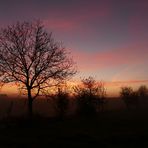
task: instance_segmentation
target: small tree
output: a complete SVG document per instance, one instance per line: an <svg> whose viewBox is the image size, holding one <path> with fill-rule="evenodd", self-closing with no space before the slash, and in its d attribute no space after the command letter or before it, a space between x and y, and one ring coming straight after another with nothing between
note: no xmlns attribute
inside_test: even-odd
<svg viewBox="0 0 148 148"><path fill-rule="evenodd" d="M139 96L144 98L148 96L148 90L146 86L144 85L143 85L138 88L138 92Z"/></svg>
<svg viewBox="0 0 148 148"><path fill-rule="evenodd" d="M53 38L51 33L49 33L44 29L44 25L38 21L34 22L27 22L17 23L0 30L0 64L1 82L5 83L14 82L22 91L27 93L28 99L28 110L30 118L32 115L32 105L33 101L38 95L42 93L43 90L58 84L62 80L67 78L75 74L74 65L73 60L68 57L68 53L65 48L63 48L61 44L57 42L55 42Z"/></svg>
<svg viewBox="0 0 148 148"><path fill-rule="evenodd" d="M146 86L144 85L143 85L139 87L137 91L139 97L140 105L144 106L143 107L147 105L148 103L148 90Z"/></svg>
<svg viewBox="0 0 148 148"><path fill-rule="evenodd" d="M68 110L69 104L69 93L68 91L66 82L62 82L64 83L59 84L56 88L55 87L53 92L48 91L48 89L45 93L45 97L46 96L48 102L52 101L54 109L55 109L57 117L59 117L61 119L65 116Z"/></svg>
<svg viewBox="0 0 148 148"><path fill-rule="evenodd" d="M58 88L58 92L56 93L54 101L55 103L55 108L57 112L58 116L58 117L63 118L65 115L68 109L69 101L69 96L68 92L62 91L62 89L60 88Z"/></svg>
<svg viewBox="0 0 148 148"><path fill-rule="evenodd" d="M96 113L97 109L104 105L105 101L105 97L106 93L104 86L105 85L101 82L97 83L94 79L93 77L89 77L81 80L81 85L79 85L74 88L74 92L76 93L76 96L78 104L78 108L81 113L88 114L92 114Z"/></svg>
<svg viewBox="0 0 148 148"><path fill-rule="evenodd" d="M139 107L139 100L138 93L131 88L133 87L122 87L120 93L120 95L123 100L124 101L127 108L128 109L135 108Z"/></svg>

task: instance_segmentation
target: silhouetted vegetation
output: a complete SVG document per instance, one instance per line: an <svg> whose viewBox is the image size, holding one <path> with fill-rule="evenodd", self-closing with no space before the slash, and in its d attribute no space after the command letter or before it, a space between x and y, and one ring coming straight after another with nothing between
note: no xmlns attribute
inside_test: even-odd
<svg viewBox="0 0 148 148"><path fill-rule="evenodd" d="M144 85L141 86L137 89L139 90L133 90L133 88L131 87L123 87L122 86L121 91L120 93L121 97L125 103L127 108L129 109L136 108L142 108L140 109L147 107L148 105L148 90L146 86Z"/></svg>
<svg viewBox="0 0 148 148"><path fill-rule="evenodd" d="M77 101L78 107L78 111L80 114L87 115L92 115L96 113L97 111L102 110L103 110L105 101L105 95L106 95L104 86L102 82L97 83L93 77L89 77L81 80L81 85L74 87L75 95Z"/></svg>
<svg viewBox="0 0 148 148"><path fill-rule="evenodd" d="M15 83L23 93L26 93L28 97L28 108L29 116L32 117L32 104L34 99L40 94L42 94L43 90L51 87L57 85L60 81L69 77L75 74L76 72L73 66L74 65L72 59L69 58L66 49L62 47L62 45L54 40L51 33L48 33L41 22L37 21L32 23L28 22L17 23L1 29L0 34L0 73L1 79L0 79L3 84L6 83L15 82Z"/></svg>
<svg viewBox="0 0 148 148"><path fill-rule="evenodd" d="M125 104L128 110L129 108L129 110L133 108L138 108L139 106L139 97L137 92L132 89L132 87L123 87L122 86L121 91L120 93L121 97L125 103Z"/></svg>
<svg viewBox="0 0 148 148"><path fill-rule="evenodd" d="M56 89L58 89L56 93L54 94L48 95L47 98L50 102L50 99L53 103L53 106L56 112L56 116L61 119L63 119L63 118L66 114L68 110L69 104L69 96L68 92L64 91L63 90L63 89L59 87Z"/></svg>
<svg viewBox="0 0 148 148"><path fill-rule="evenodd" d="M144 85L143 85L139 87L137 91L139 97L139 101L141 108L143 108L148 107L148 90L146 86Z"/></svg>

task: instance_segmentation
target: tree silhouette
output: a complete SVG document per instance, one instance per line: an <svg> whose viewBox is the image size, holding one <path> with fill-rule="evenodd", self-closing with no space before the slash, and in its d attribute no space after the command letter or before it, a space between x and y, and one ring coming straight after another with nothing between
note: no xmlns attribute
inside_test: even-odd
<svg viewBox="0 0 148 148"><path fill-rule="evenodd" d="M139 96L144 97L144 98L147 97L148 93L148 90L146 86L144 85L143 85L138 88L138 92Z"/></svg>
<svg viewBox="0 0 148 148"><path fill-rule="evenodd" d="M21 89L23 93L26 92L28 99L28 111L30 118L33 112L32 108L34 99L41 94L43 90L56 85L62 80L67 78L75 74L76 72L74 68L74 64L71 58L68 57L68 53L66 49L62 47L61 43L55 42L53 38L51 33L49 33L44 29L44 25L38 21L33 22L19 22L13 25L7 27L0 30L0 64L1 82L5 83L14 82Z"/></svg>
<svg viewBox="0 0 148 148"><path fill-rule="evenodd" d="M55 99L54 100L55 104L55 108L57 112L57 114L59 118L63 118L66 113L67 109L68 111L69 100L69 96L68 92L63 91L59 86L57 93L55 95Z"/></svg>
<svg viewBox="0 0 148 148"><path fill-rule="evenodd" d="M139 106L139 99L137 91L135 91L131 88L133 87L122 87L120 93L120 95L123 100L124 101L127 108L127 109L138 108Z"/></svg>
<svg viewBox="0 0 148 148"><path fill-rule="evenodd" d="M148 90L146 86L144 85L143 85L139 87L137 91L139 97L140 105L144 106L143 107L147 105L148 103Z"/></svg>
<svg viewBox="0 0 148 148"><path fill-rule="evenodd" d="M81 80L82 84L75 87L74 90L75 91L78 104L79 108L79 110L83 115L83 113L89 115L87 114L92 114L96 113L97 110L103 109L103 108L105 102L105 98L106 92L104 86L105 85L101 82L96 82L94 78L93 77L89 77Z"/></svg>

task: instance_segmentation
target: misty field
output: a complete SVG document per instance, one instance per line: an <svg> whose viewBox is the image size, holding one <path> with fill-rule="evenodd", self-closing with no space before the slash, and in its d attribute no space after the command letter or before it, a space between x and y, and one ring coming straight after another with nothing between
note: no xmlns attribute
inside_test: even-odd
<svg viewBox="0 0 148 148"><path fill-rule="evenodd" d="M14 98L6 97L2 97L4 98L0 98L0 119L6 118L9 110L10 117L16 117L23 116L27 114L27 99L22 97ZM33 109L35 114L40 115L46 117L52 117L56 115L56 112L54 107L54 103L52 100L48 101L46 100L48 99L38 99L34 101ZM107 104L105 104L105 110L109 111L112 110L121 110L126 108L126 107L124 103L121 99L117 98L107 98ZM68 109L67 114L74 114L74 113L76 109L76 103L75 99L71 99L69 105Z"/></svg>
<svg viewBox="0 0 148 148"><path fill-rule="evenodd" d="M17 100L17 102L14 101L14 105L16 105L16 107L13 111L11 118L2 118L0 125L0 147L4 148L7 147L37 147L57 147L61 146L68 147L110 147L114 148L119 147L148 147L148 122L147 109L143 110L134 110L128 111L124 106L123 102L117 98L109 100L105 111L101 112L94 116L85 116L71 115L64 118L54 118L50 111L55 111L50 108L50 103L45 105L43 100L39 100L34 104L36 116L31 121L22 116L25 111L25 110L21 112L19 108L23 109L23 100ZM1 102L2 106L1 111L8 106L9 103L5 100L7 102ZM16 116L14 113L18 111L22 113L22 114ZM50 113L50 116L41 116L41 114L45 114ZM41 112L44 107L45 110ZM46 107L48 108L46 111Z"/></svg>

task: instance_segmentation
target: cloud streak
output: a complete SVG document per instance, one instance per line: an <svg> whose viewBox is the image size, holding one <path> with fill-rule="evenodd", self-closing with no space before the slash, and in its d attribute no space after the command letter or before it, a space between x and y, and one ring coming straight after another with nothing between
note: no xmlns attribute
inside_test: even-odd
<svg viewBox="0 0 148 148"><path fill-rule="evenodd" d="M117 66L123 65L127 65L134 64L134 65L138 63L145 62L147 59L148 51L147 46L146 48L144 44L144 46L139 44L131 46L130 47L114 49L106 51L96 51L92 52L90 51L86 51L82 50L82 49L78 51L79 50L72 50L72 53L77 60L78 61L85 65L85 64L88 65L90 64L98 66L93 68L105 68ZM89 66L86 67L89 68ZM89 62L88 60L89 58ZM92 68L91 66L90 68Z"/></svg>

